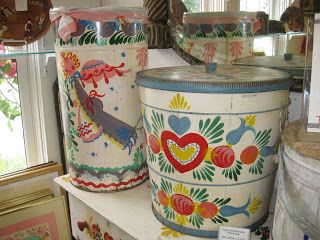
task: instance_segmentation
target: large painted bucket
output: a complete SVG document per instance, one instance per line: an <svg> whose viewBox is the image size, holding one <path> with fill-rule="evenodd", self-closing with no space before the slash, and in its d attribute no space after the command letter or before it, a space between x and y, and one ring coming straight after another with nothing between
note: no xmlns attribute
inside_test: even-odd
<svg viewBox="0 0 320 240"><path fill-rule="evenodd" d="M253 46L254 24L256 20L256 14L247 12L215 12L213 13L207 12L205 13L184 13L182 30L176 27L172 26L172 29L176 44L186 52L192 56L204 62L230 63L236 59L252 56L253 52Z"/></svg>
<svg viewBox="0 0 320 240"><path fill-rule="evenodd" d="M205 65L154 69L138 72L136 81L139 85L145 131L147 138L147 155L151 186L153 212L158 220L172 229L187 234L202 237L216 237L219 226L247 227L253 230L266 220L268 214L268 210L273 187L275 172L275 165L272 159L278 141L280 128L285 119L289 96L290 79L289 74L278 70L261 68L221 65L212 73L206 73Z"/></svg>
<svg viewBox="0 0 320 240"><path fill-rule="evenodd" d="M299 132L300 122L295 122L288 125L282 134L283 146L279 154L280 158L279 179L279 186L275 212L273 234L273 239L290 240L311 239L315 240L320 238L320 135L316 134Z"/></svg>
<svg viewBox="0 0 320 240"><path fill-rule="evenodd" d="M139 99L139 92L134 82L134 78L137 71L145 69L147 65L147 38L143 26L145 19L144 9L104 7L106 8L72 10L56 9L51 10L51 19L55 22L56 30L55 48L56 52L61 104L61 111L64 130L65 150L69 164L70 178L73 185L88 191L110 191L128 189L143 182L148 176L147 166L145 160L145 150Z"/></svg>

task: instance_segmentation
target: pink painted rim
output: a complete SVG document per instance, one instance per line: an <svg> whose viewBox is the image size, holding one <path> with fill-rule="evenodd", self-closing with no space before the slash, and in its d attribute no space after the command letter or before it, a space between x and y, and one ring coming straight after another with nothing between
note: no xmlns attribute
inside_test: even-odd
<svg viewBox="0 0 320 240"><path fill-rule="evenodd" d="M147 10L143 8L131 8L107 7L93 8L71 9L67 9L60 7L62 8L54 8L50 10L50 18L52 22L57 20L63 16L69 16L76 19L95 21L103 22L112 21L120 17L124 17L129 21L138 21L147 22Z"/></svg>
<svg viewBox="0 0 320 240"><path fill-rule="evenodd" d="M256 19L257 12L203 12L201 13L185 13L183 17L183 23L186 24L225 24L238 23L244 20L244 21L248 22L252 22Z"/></svg>

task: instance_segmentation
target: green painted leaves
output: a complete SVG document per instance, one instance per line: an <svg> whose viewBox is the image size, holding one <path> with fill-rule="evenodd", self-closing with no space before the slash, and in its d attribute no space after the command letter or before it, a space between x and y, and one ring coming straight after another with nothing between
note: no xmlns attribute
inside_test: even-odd
<svg viewBox="0 0 320 240"><path fill-rule="evenodd" d="M220 136L222 136L224 132L223 127L224 127L224 123L219 121L222 119L220 118L222 117L218 116L213 119L207 118L205 121L201 120L200 119L199 126L199 130L202 136L203 136L208 140L208 144L213 144L221 142L224 139Z"/></svg>
<svg viewBox="0 0 320 240"><path fill-rule="evenodd" d="M152 109L152 114L151 118L152 122L152 127L154 135L159 139L160 135L160 131L159 130L164 128L164 119L163 114L160 114L156 112L153 110Z"/></svg>
<svg viewBox="0 0 320 240"><path fill-rule="evenodd" d="M88 29L90 30L85 31L81 36L77 37L70 37L70 39L69 40L65 42L61 39L56 40L56 44L61 45L59 46L72 45L70 46L81 45L79 46L86 45L95 44L98 46L113 45L126 44L130 44L139 43L145 41L147 41L147 36L142 30L138 31L135 35L131 36L130 36L126 34L122 31L117 31L110 37L106 38L99 35L96 30Z"/></svg>
<svg viewBox="0 0 320 240"><path fill-rule="evenodd" d="M211 161L206 160L202 166L197 169L194 170L192 174L193 174L193 178L199 180L207 180L211 182L213 179L215 168L212 163Z"/></svg>
<svg viewBox="0 0 320 240"><path fill-rule="evenodd" d="M158 161L161 173L162 172L167 173L171 174L169 173L174 173L175 171L173 167L168 161L165 157L163 153L160 153L158 157Z"/></svg>

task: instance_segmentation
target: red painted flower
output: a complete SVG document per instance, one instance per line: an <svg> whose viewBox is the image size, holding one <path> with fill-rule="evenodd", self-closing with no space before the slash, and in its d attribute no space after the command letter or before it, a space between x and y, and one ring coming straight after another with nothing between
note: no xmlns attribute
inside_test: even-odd
<svg viewBox="0 0 320 240"><path fill-rule="evenodd" d="M113 239L106 231L104 234L104 240L113 240Z"/></svg>
<svg viewBox="0 0 320 240"><path fill-rule="evenodd" d="M93 224L92 227L92 234L95 236L99 234L100 234L100 228L98 224Z"/></svg>
<svg viewBox="0 0 320 240"><path fill-rule="evenodd" d="M77 224L80 231L83 231L86 227L87 229L88 225L86 221L81 222L79 221L78 220Z"/></svg>
<svg viewBox="0 0 320 240"><path fill-rule="evenodd" d="M233 149L228 146L224 145L223 146L219 146L213 149L211 153L211 159L214 165L215 165L221 168L229 168L233 163L235 159L235 155Z"/></svg>

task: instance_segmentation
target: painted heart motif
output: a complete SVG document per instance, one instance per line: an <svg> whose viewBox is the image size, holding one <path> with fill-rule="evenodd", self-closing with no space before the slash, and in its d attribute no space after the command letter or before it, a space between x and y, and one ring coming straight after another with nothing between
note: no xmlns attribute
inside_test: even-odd
<svg viewBox="0 0 320 240"><path fill-rule="evenodd" d="M180 118L174 115L170 115L168 119L169 126L179 135L182 135L189 130L191 123L188 117L184 117Z"/></svg>
<svg viewBox="0 0 320 240"><path fill-rule="evenodd" d="M164 152L167 158L176 170L180 172L180 173L184 173L189 171L197 167L203 160L208 150L208 144L205 139L201 136L195 133L189 133L185 135L180 138L172 132L168 131L163 131L161 135L161 141Z"/></svg>

